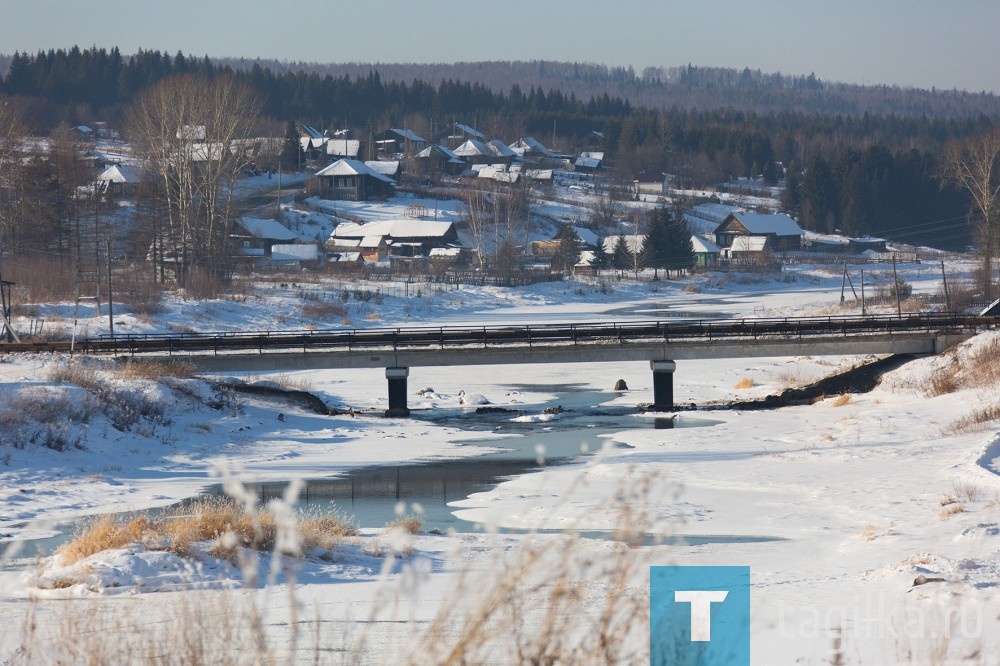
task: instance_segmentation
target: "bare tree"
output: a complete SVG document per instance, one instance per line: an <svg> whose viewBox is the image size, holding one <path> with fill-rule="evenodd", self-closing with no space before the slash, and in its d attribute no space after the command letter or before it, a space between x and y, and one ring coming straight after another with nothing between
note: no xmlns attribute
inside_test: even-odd
<svg viewBox="0 0 1000 666"><path fill-rule="evenodd" d="M193 267L203 267L217 273L226 263L229 233L236 214L235 183L253 161L252 151L248 150L253 127L261 108L261 101L249 87L224 76L210 80L189 76L167 78L144 93L129 111L126 120L126 133L162 188L167 215L165 252L174 265L177 278L183 285Z"/></svg>
<svg viewBox="0 0 1000 666"><path fill-rule="evenodd" d="M0 96L0 243L4 243L9 238L17 210L14 194L22 161L23 140L26 135L26 129L22 121L20 110L10 101Z"/></svg>
<svg viewBox="0 0 1000 666"><path fill-rule="evenodd" d="M477 258L480 271L484 270L486 255L485 242L488 235L492 220L492 215L490 203L487 193L473 185L468 185L461 194L461 198L466 207L463 220L468 227L472 236L473 250Z"/></svg>
<svg viewBox="0 0 1000 666"><path fill-rule="evenodd" d="M613 236L618 234L618 217L621 213L621 204L610 195L606 193L597 200L590 215L590 224L592 229L601 233L607 236Z"/></svg>
<svg viewBox="0 0 1000 666"><path fill-rule="evenodd" d="M997 252L997 245L1000 238L1000 128L995 128L982 135L949 144L946 149L942 177L967 191L971 198L972 209L969 215L977 226L983 265L984 291L987 300L992 300L992 261Z"/></svg>

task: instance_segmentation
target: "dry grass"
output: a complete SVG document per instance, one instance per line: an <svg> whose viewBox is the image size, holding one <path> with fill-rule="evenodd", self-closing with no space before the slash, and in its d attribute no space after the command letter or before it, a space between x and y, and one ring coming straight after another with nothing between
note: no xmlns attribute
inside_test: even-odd
<svg viewBox="0 0 1000 666"><path fill-rule="evenodd" d="M952 393L960 389L994 387L1000 383L1000 341L994 340L966 355L960 356L950 353L942 358L950 358L951 362L945 367L940 368L931 379L930 384L924 392L930 397Z"/></svg>
<svg viewBox="0 0 1000 666"><path fill-rule="evenodd" d="M123 379L142 379L155 381L165 377L187 378L191 376L195 369L194 364L183 361L164 361L140 359L129 359L118 370L117 375Z"/></svg>
<svg viewBox="0 0 1000 666"><path fill-rule="evenodd" d="M981 498L983 494L983 489L971 483L955 480L953 483L953 490L956 497L970 503L978 502Z"/></svg>
<svg viewBox="0 0 1000 666"><path fill-rule="evenodd" d="M397 530L401 530L407 533L415 535L420 534L423 530L423 518L418 515L405 515L386 523L385 528L386 532Z"/></svg>
<svg viewBox="0 0 1000 666"><path fill-rule="evenodd" d="M271 382L287 390L311 391L314 387L313 383L307 379L288 374L280 374L276 375L256 375L245 377L245 383L252 384L259 382Z"/></svg>
<svg viewBox="0 0 1000 666"><path fill-rule="evenodd" d="M102 516L91 521L71 540L57 549L66 564L72 564L101 551L123 548L132 544L141 544L150 549L168 551L183 557L193 556L195 544L210 542L209 553L223 559L233 560L238 549L243 548L265 551L274 549L279 528L277 516L269 509L253 512L247 510L240 504L227 498L199 500L154 519L144 515L136 518L123 518L115 516ZM358 535L357 527L341 515L322 515L301 521L298 525L303 550L313 548L331 549L345 538ZM301 552L283 554L298 556Z"/></svg>
<svg viewBox="0 0 1000 666"><path fill-rule="evenodd" d="M965 509L964 505L959 503L954 503L946 506L939 512L938 517L941 520L947 520L952 516L959 513L963 513Z"/></svg>
<svg viewBox="0 0 1000 666"><path fill-rule="evenodd" d="M300 313L303 318L319 320L333 320L345 318L348 313L347 307L339 303L333 303L322 301L310 301L300 305Z"/></svg>
<svg viewBox="0 0 1000 666"><path fill-rule="evenodd" d="M960 434L974 431L982 428L984 424L1000 419L1000 403L974 410L968 414L958 419L948 427L948 432L952 434Z"/></svg>
<svg viewBox="0 0 1000 666"><path fill-rule="evenodd" d="M738 390L743 390L752 388L757 385L753 379L749 378L743 378L735 384L734 388Z"/></svg>
<svg viewBox="0 0 1000 666"><path fill-rule="evenodd" d="M850 394L845 393L838 396L830 400L830 407L842 407L851 404L853 399Z"/></svg>

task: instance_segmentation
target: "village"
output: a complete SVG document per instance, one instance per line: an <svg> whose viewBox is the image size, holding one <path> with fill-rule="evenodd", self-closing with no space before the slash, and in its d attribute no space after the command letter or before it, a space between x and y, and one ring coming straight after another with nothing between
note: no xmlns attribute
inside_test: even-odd
<svg viewBox="0 0 1000 666"><path fill-rule="evenodd" d="M531 136L508 143L456 122L432 142L409 129L391 128L363 140L347 138L348 130L322 131L298 124L298 170L283 173L273 163L280 139L253 140L254 163L246 170L246 209L230 234L232 259L237 268L249 272L320 271L339 276L420 276L476 282L495 280L505 283L558 279L566 275L645 274L645 269L689 270L734 269L780 270L780 264L803 260L830 263L917 260L913 247L887 246L886 239L806 233L792 216L778 211L780 188L744 178L703 190L682 190L668 173L659 181L628 180L604 155L601 132L593 131L571 155L553 151ZM128 200L140 191L144 176L143 164L120 142L114 150L102 151L103 142L95 137L89 155L97 166L93 187L105 200ZM680 258L657 262L647 244L648 212L658 207L671 207L690 230L690 248L680 248ZM202 160L224 151L197 147L190 153ZM94 130L82 126L73 129L83 137L94 136ZM191 135L208 147L202 130Z"/></svg>

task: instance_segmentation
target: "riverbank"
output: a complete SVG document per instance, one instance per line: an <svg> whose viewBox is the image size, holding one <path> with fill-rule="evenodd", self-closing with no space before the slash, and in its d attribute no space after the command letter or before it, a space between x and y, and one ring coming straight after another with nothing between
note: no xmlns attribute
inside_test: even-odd
<svg viewBox="0 0 1000 666"><path fill-rule="evenodd" d="M647 363L587 364L475 369L422 369L410 375L410 387L435 389L411 398L418 418L394 421L361 414L325 416L244 396L223 409L210 408L197 379L174 383L134 381L126 393L156 397L170 417L139 429L119 431L103 410L84 424L65 417L67 443L83 431L83 448L12 447L1 470L3 513L0 520L8 561L0 577L0 625L5 628L0 654L14 664L30 619L37 645L57 645L47 632L67 627L65 615L116 618L121 626L100 628L110 643L132 631L151 635L170 625L192 629L193 605L211 613L200 620L222 640L231 621L263 616L267 644L302 659L323 655L333 661L436 663L442 648L455 648L481 605L496 602L497 586L515 571L519 624L488 617L481 636L500 661L517 662L514 625L525 641L545 629L548 608L562 621L579 614L582 622L564 626L570 636L593 629L610 603L614 617L648 603L649 564L748 565L752 568L754 662L832 661L831 649L841 644L846 662L927 661L937 653L985 664L998 652L994 594L1000 575L1000 503L994 421L962 425L961 418L991 406L995 386L955 374L951 386L930 390L946 368L975 366L996 336L987 334L942 357L917 360L888 373L873 392L769 411L718 411L708 415L723 422L708 428L629 427L602 433L614 446L583 460L527 474L454 504L462 518L513 530L566 530L566 534L421 534L394 542L376 525L362 525L364 537L383 544L382 558L347 549L330 560L303 558L291 586L287 569L266 558L258 570L279 572L251 586L237 573L176 576L178 563L111 554L99 566L129 573L116 585L41 588L35 583L51 564L33 559L25 538L47 533L36 521L171 504L201 491L221 470L246 483L303 479L371 465L467 456L469 432L422 417L476 409L461 402L463 395L480 394L495 405L537 414L554 405L575 410L574 396L601 394L604 409L632 407L650 400L652 377ZM755 399L855 364L857 358L796 358L678 363L675 392L679 403ZM379 408L386 399L382 371L318 372L260 378L306 388L332 406ZM82 391L50 378L65 359L18 358L0 365L0 375L11 391L62 392L69 406L90 404ZM729 306L751 313L764 302L799 312L837 298L832 286L821 281L771 294L725 294ZM697 538L695 545L626 546L620 541L580 538L579 532L623 529ZM622 658L641 656L648 632L641 622L630 631L615 623ZM535 311L544 319L564 310L554 292ZM492 430L480 436L501 448L509 436ZM556 591L572 591L573 604L557 605ZM501 318L511 307L503 303L481 318ZM521 302L517 316L531 317L531 305ZM586 306L594 313L612 306L600 301ZM612 391L617 379L625 379L630 391ZM656 300L687 298L680 289ZM518 427L552 427L543 420ZM919 575L933 582L913 586ZM461 316L478 321L479 310ZM451 629L440 628L451 612Z"/></svg>

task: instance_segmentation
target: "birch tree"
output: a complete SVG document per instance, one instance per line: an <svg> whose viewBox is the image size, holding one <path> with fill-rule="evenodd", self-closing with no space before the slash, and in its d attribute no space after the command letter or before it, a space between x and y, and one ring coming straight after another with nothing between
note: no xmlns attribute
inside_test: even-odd
<svg viewBox="0 0 1000 666"><path fill-rule="evenodd" d="M237 213L236 186L238 179L253 161L250 145L253 127L261 108L261 101L249 87L227 77L209 79L185 76L165 79L139 97L126 116L125 132L162 190L166 216L164 254L174 265L176 278L183 285L194 267L205 268L218 274L227 264L230 231Z"/></svg>
<svg viewBox="0 0 1000 666"><path fill-rule="evenodd" d="M1000 128L995 128L984 134L952 143L946 148L943 172L944 179L966 190L971 198L970 218L977 228L983 264L984 293L988 301L992 301L992 259L996 256L998 242L1000 238Z"/></svg>

